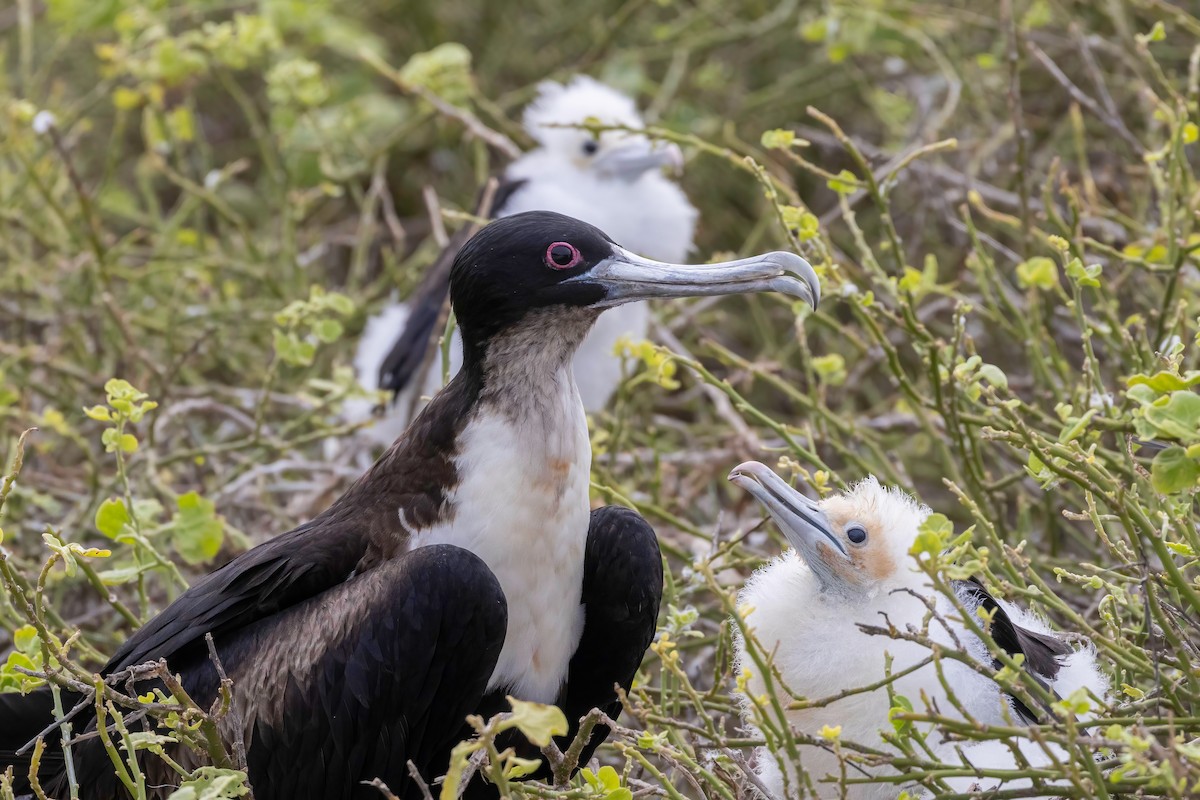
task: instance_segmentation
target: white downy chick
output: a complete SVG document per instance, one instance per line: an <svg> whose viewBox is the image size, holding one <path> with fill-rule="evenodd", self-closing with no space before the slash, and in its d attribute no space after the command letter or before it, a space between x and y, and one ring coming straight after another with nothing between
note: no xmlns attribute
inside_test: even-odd
<svg viewBox="0 0 1200 800"><path fill-rule="evenodd" d="M760 501L793 547L753 575L738 597L746 622L763 652L770 655L785 684L796 696L816 700L886 680L885 658L890 654L892 676L926 661L931 651L924 644L865 633L858 625L921 630L930 611L924 599L932 597L938 615L928 623L928 639L948 649L962 649L981 665L996 665L985 644L965 626L951 599L936 593L927 576L916 567L909 552L930 510L899 490L883 487L871 476L846 492L815 503L759 462L748 462L735 468L729 478ZM990 634L1001 649L1024 655L1024 664L1051 692L1064 697L1082 687L1102 699L1108 687L1091 646L1075 649L1030 613L992 597L976 581L958 581L953 588L965 609L995 611ZM850 695L820 707L786 711L789 724L799 732L818 737L823 728L841 728L840 739L891 751L879 732L893 730L889 717L891 705L886 686ZM1032 720L1036 715L986 676L960 661L941 659L942 674L964 712L979 723L1000 725ZM894 679L892 689L922 711L922 696L945 717L965 717L950 699L933 663ZM840 796L838 784L819 781L840 774L841 765L832 748L801 746L801 765L785 764L791 796L797 796L797 766L806 770L821 796ZM768 689L741 636L737 636L736 668L750 672L742 717L753 728L753 697L762 697ZM755 760L763 783L778 799L788 794L776 757L760 748ZM902 784L847 784L847 800L880 800L897 797ZM958 764L955 745L935 733L927 738L937 756ZM847 778L896 773L887 767L852 769ZM985 764L999 755L985 748L974 752ZM786 708L792 697L779 689L779 699Z"/></svg>

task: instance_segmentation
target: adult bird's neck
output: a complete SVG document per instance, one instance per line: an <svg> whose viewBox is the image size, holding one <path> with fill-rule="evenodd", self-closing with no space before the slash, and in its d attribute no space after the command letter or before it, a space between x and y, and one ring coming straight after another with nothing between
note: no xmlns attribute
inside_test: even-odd
<svg viewBox="0 0 1200 800"><path fill-rule="evenodd" d="M447 502L470 476L474 459L467 450L488 449L488 439L498 431L489 419L516 433L512 444L521 448L524 457L517 465L536 472L549 463L565 467L568 462L586 474L590 465L585 416L572 373L571 358L598 315L596 310L559 308L527 315L525 319L479 343L472 340L470 328L464 328L464 365L448 385L420 412L407 429L380 458L321 518L332 521L352 518L354 527L365 532L385 558L393 547L407 548L410 533L449 522L455 511ZM524 475L536 485L543 475ZM399 527L397 509L405 510ZM503 476L520 481L522 475Z"/></svg>
<svg viewBox="0 0 1200 800"><path fill-rule="evenodd" d="M571 365L573 356L599 316L599 312L593 309L556 307L529 313L519 322L481 342L472 342L469 328L464 330L464 371L475 375L480 386L479 403L481 410L502 415L511 420L535 419L550 422L550 418L574 411L570 403L564 402L570 394L579 406Z"/></svg>

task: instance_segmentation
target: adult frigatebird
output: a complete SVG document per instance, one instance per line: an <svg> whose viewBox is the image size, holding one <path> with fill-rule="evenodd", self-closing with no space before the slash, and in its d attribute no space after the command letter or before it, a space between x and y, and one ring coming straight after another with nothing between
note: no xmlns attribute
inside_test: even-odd
<svg viewBox="0 0 1200 800"><path fill-rule="evenodd" d="M492 222L462 248L451 273L451 293L464 344L464 367L369 470L317 518L242 555L200 580L130 637L102 670L103 674L164 657L197 703L213 701L218 677L207 655L204 636L210 632L234 687L235 710L226 720L242 719L251 782L258 800L377 797L360 782L379 777L404 796L419 796L405 766L410 759L427 781L443 773L451 745L464 735L464 715L504 710L503 696L559 704L573 722L595 706L618 712L615 684L628 688L653 634L661 590L661 560L653 531L635 512L614 506L589 512L590 442L570 358L602 310L647 298L780 291L817 302L820 287L811 266L794 254L779 252L725 263L689 266L650 261L621 248L597 228L556 213L531 212ZM23 699L0 695L0 749L8 757L50 721L48 696L43 692ZM122 797L104 749L93 738L72 748L83 799ZM62 765L45 764L49 790L65 795ZM167 794L174 776L162 776L159 792Z"/></svg>
<svg viewBox="0 0 1200 800"><path fill-rule="evenodd" d="M1002 667L962 618L951 599L938 593L925 573L916 568L909 553L930 510L899 490L886 488L871 477L820 502L810 500L761 463L749 461L734 468L729 478L763 505L793 548L753 575L739 596L739 606L746 609L746 621L792 694L815 700L847 694L836 701L785 712L794 729L818 738L823 728L839 728L842 739L889 751L880 730L892 731L885 661L891 655L891 691L918 706L928 702L943 714L985 724L1008 725L1010 720L1037 723L1040 714L1006 692L983 670L950 658L927 664L931 648L923 643L867 633L860 626L892 626L902 632L924 630L931 603L938 614L928 625L928 639L944 649L963 649L980 666ZM1102 699L1108 689L1091 644L1076 648L1031 613L992 596L977 579L953 581L956 598L967 612L987 614L994 643L1010 655L1020 655L1024 667L1052 694L1065 697L1082 688ZM822 797L840 790L819 780L842 773L840 757L833 747L801 746L800 765L784 762L794 797L800 767L808 773ZM750 670L743 712L747 723L753 725L752 698L763 696L767 685L739 635L736 645L738 669ZM995 769L1016 769L1015 757L1001 742L962 752L968 764ZM902 787L893 782L847 784L844 796L850 800L882 800L895 797ZM762 781L776 797L784 798L784 777L773 754L761 749L756 760ZM957 764L961 745L932 734L924 741L937 757ZM1031 763L1048 762L1063 752L1025 741L1021 756ZM850 775L894 774L889 767L864 767ZM779 689L785 709L792 698Z"/></svg>
<svg viewBox="0 0 1200 800"><path fill-rule="evenodd" d="M657 260L683 262L692 248L697 212L678 185L665 176L663 167L681 168L683 157L677 145L655 142L635 132L645 127L633 99L587 76L578 76L565 85L547 81L539 85L538 97L524 110L523 125L538 146L508 165L491 204L491 214L498 218L532 210L557 211L597 226L630 250ZM389 304L367 322L354 359L357 377L364 388L389 390L397 396L384 415L363 431L366 440L387 445L405 428L421 395L432 396L442 387L441 351L431 344L441 332L437 325L448 289L449 267L464 238L456 234L409 301ZM601 317L575 355L576 380L586 411L602 410L622 380L621 359L613 352L620 337L638 341L647 336L650 313L646 303L629 303ZM372 400L352 400L345 405L346 417L354 422L368 417L376 404ZM450 345L450 374L461 368L461 340L455 334ZM630 129L593 132L578 127L590 121Z"/></svg>

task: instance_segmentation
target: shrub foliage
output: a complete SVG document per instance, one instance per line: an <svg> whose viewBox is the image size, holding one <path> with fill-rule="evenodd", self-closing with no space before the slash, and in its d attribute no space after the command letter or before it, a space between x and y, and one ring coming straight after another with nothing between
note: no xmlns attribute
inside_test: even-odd
<svg viewBox="0 0 1200 800"><path fill-rule="evenodd" d="M455 754L460 768L477 761L514 796L743 798L753 791L750 750L765 740L785 759L805 737L788 730L778 707L759 707L760 740L739 726L729 657L740 581L782 546L752 506L722 480L731 465L764 454L823 494L870 473L911 490L942 514L921 535L938 581L968 574L1094 642L1115 690L1107 699L1068 698L1045 726L999 729L941 720L916 697L894 710L893 753L828 736L848 765L888 762L941 798L956 768L930 761L922 737L1054 741L1072 757L1048 773L1064 797L1192 797L1200 784L1200 570L1195 496L1200 482L1200 186L1200 13L1168 0L1003 0L995 6L953 0L612 2L430 3L161 0L18 0L0 18L0 438L8 466L0 490L0 690L22 691L43 682L101 692L115 768L136 797L147 791L132 751L159 757L170 738L207 752L214 766L186 774L177 798L237 797L249 790L213 723L224 708L199 709L159 665L169 691L137 699L92 676L119 639L213 565L317 512L361 469L368 455L338 411L358 391L348 365L366 313L418 280L444 230L463 224L476 187L526 141L516 115L540 79L587 71L639 96L659 137L679 142L690 156L684 184L703 215L697 257L785 246L804 254L821 272L827 299L816 314L771 296L661 306L654 344L627 343L628 383L593 427L595 498L634 506L655 523L670 565L661 630L602 761L568 782L569 751L557 786L513 782L524 767L490 743L507 726L543 739L560 721L531 706L480 725L482 741ZM812 774L797 796L837 796L838 789ZM123 722L139 707L163 723L156 733ZM1083 730L1072 716L1087 707L1097 722ZM1036 785L990 796L1040 796ZM1016 671L997 676L1022 692Z"/></svg>

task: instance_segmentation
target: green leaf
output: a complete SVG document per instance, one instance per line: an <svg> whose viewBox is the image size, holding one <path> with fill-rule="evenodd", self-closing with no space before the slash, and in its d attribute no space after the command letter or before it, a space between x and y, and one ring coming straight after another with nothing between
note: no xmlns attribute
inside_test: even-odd
<svg viewBox="0 0 1200 800"><path fill-rule="evenodd" d="M1160 20L1155 22L1153 26L1149 32L1145 34L1137 34L1135 38L1139 43L1146 44L1160 42L1166 39L1166 30L1163 22Z"/></svg>
<svg viewBox="0 0 1200 800"><path fill-rule="evenodd" d="M1068 276L1077 282L1080 286L1099 287L1100 285L1098 278L1102 271L1102 265L1098 264L1092 264L1085 266L1077 257L1068 264L1066 269Z"/></svg>
<svg viewBox="0 0 1200 800"><path fill-rule="evenodd" d="M108 422L112 420L112 416L110 410L103 406L98 405L82 409L86 416L94 420L104 422Z"/></svg>
<svg viewBox="0 0 1200 800"><path fill-rule="evenodd" d="M910 549L910 554L915 555L927 554L934 555L941 552L953 532L953 525L945 515L938 513L932 513L919 526L918 536Z"/></svg>
<svg viewBox="0 0 1200 800"><path fill-rule="evenodd" d="M1158 430L1159 435L1177 440L1187 445L1200 438L1200 394L1186 391L1177 391L1159 399L1144 409L1144 419Z"/></svg>
<svg viewBox="0 0 1200 800"><path fill-rule="evenodd" d="M897 734L904 736L911 730L912 724L911 720L899 719L897 717L902 714L912 713L913 709L912 703L906 697L899 695L895 695L895 705L889 709L889 720Z"/></svg>
<svg viewBox="0 0 1200 800"><path fill-rule="evenodd" d="M996 388L1004 390L1008 389L1008 382L1007 377L1003 371L997 366L990 364L982 364L978 371L978 376Z"/></svg>
<svg viewBox="0 0 1200 800"><path fill-rule="evenodd" d="M237 770L206 766L198 769L173 792L169 795L168 800L224 800L241 797L247 794L249 789L246 783L246 775Z"/></svg>
<svg viewBox="0 0 1200 800"><path fill-rule="evenodd" d="M321 319L313 324L313 332L321 341L328 344L337 340L342 336L344 328L339 321L332 319Z"/></svg>
<svg viewBox="0 0 1200 800"><path fill-rule="evenodd" d="M1131 388L1140 385L1149 387L1159 394L1164 394L1189 388L1200 383L1200 370L1190 370L1182 375L1169 371L1161 371L1151 375L1140 373L1134 375L1127 379L1127 387Z"/></svg>
<svg viewBox="0 0 1200 800"><path fill-rule="evenodd" d="M601 767L597 775L600 786L606 790L611 791L620 788L620 777L614 767L607 765Z"/></svg>
<svg viewBox="0 0 1200 800"><path fill-rule="evenodd" d="M173 535L172 539L175 549L186 562L193 564L200 564L211 560L218 553L224 538L224 530L221 518L215 512L214 503L193 491L177 497L178 510L172 520Z"/></svg>
<svg viewBox="0 0 1200 800"><path fill-rule="evenodd" d="M277 329L274 332L274 343L277 354L285 362L294 366L308 366L312 363L316 349L312 343L300 340L293 331L285 333Z"/></svg>
<svg viewBox="0 0 1200 800"><path fill-rule="evenodd" d="M509 696L508 699L513 709L511 718L507 722L505 727L517 727L529 741L540 747L546 747L550 742L553 735L566 735L568 728L567 721L561 709L555 706L519 700Z"/></svg>
<svg viewBox="0 0 1200 800"><path fill-rule="evenodd" d="M95 525L98 531L110 539L115 539L121 532L124 527L132 521L123 500L113 498L109 498L102 503L96 513L95 520Z"/></svg>
<svg viewBox="0 0 1200 800"><path fill-rule="evenodd" d="M775 129L763 132L761 139L761 145L767 149L789 149L796 140L794 131L783 129Z"/></svg>
<svg viewBox="0 0 1200 800"><path fill-rule="evenodd" d="M542 759L526 759L514 755L509 757L504 774L506 779L514 780L522 778L532 774L538 770L542 763Z"/></svg>
<svg viewBox="0 0 1200 800"><path fill-rule="evenodd" d="M1052 259L1042 256L1038 256L1029 259L1017 265L1016 272L1018 284L1023 288L1034 288L1044 291L1052 290L1058 283L1058 267Z"/></svg>
<svg viewBox="0 0 1200 800"><path fill-rule="evenodd" d="M1151 481L1155 490L1163 494L1171 494L1195 488L1200 477L1200 464L1188 456L1183 447L1173 446L1159 452L1153 460L1151 467Z"/></svg>
<svg viewBox="0 0 1200 800"><path fill-rule="evenodd" d="M469 765L469 760L472 754L482 746L478 741L468 740L460 742L452 749L446 773L443 780L441 792L439 796L440 800L458 800L459 791L465 771Z"/></svg>
<svg viewBox="0 0 1200 800"><path fill-rule="evenodd" d="M839 194L849 194L855 191L860 186L857 178L850 170L842 170L835 178L831 179L827 182L828 187Z"/></svg>
<svg viewBox="0 0 1200 800"><path fill-rule="evenodd" d="M1196 554L1195 550L1188 544L1181 542L1164 541L1165 546L1174 553L1186 558L1193 558Z"/></svg>
<svg viewBox="0 0 1200 800"><path fill-rule="evenodd" d="M334 311L343 316L348 316L353 313L355 307L353 301L345 295L335 292L331 292L326 295L326 302Z"/></svg>
<svg viewBox="0 0 1200 800"><path fill-rule="evenodd" d="M825 355L814 357L812 363L814 369L823 381L831 385L841 385L846 381L847 373L844 357L836 353L831 353Z"/></svg>
<svg viewBox="0 0 1200 800"><path fill-rule="evenodd" d="M40 638L35 627L31 625L24 625L13 632L13 643L16 650L23 653L30 655L36 652L40 649Z"/></svg>
<svg viewBox="0 0 1200 800"><path fill-rule="evenodd" d="M471 72L471 52L463 45L452 41L437 45L429 51L415 54L399 69L398 76L403 83L423 87L453 104L464 104L469 101L473 88Z"/></svg>

